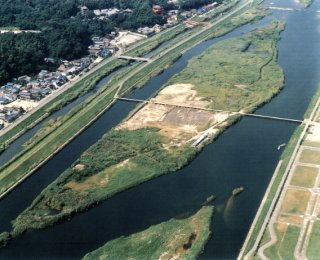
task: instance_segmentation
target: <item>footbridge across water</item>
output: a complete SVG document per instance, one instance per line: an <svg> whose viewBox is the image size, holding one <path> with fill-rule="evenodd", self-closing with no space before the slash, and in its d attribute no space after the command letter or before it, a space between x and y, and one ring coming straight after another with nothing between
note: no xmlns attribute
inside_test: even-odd
<svg viewBox="0 0 320 260"><path fill-rule="evenodd" d="M148 62L152 62L153 60L149 58L137 57L127 56L121 55L117 57L120 59L130 60L139 61Z"/></svg>
<svg viewBox="0 0 320 260"><path fill-rule="evenodd" d="M128 102L143 103L147 104L148 103L156 104L160 105L178 107L193 109L206 111L217 112L222 112L229 113L233 115L241 115L245 116L258 118L263 119L274 120L283 121L301 124L306 122L305 121L296 119L286 118L273 116L269 116L256 114L241 112L230 111L218 109L199 107L195 106L191 106L179 104L174 104L152 100L145 100L126 98L116 97L115 99Z"/></svg>
<svg viewBox="0 0 320 260"><path fill-rule="evenodd" d="M278 7L269 6L268 8L272 10L276 10L287 11L294 11L296 10L292 8Z"/></svg>

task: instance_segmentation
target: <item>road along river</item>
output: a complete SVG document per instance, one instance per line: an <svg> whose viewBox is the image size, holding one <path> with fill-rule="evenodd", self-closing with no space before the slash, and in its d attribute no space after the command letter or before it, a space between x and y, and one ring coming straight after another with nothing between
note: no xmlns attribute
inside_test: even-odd
<svg viewBox="0 0 320 260"><path fill-rule="evenodd" d="M229 259L237 256L280 156L281 152L277 150L278 145L288 141L297 124L250 118L244 118L239 123L225 131L216 142L207 146L191 164L177 172L153 180L121 193L94 208L71 219L47 229L30 232L12 241L7 247L0 250L0 258L80 258L87 252L100 246L110 239L142 230L152 225L176 216L180 216L198 208L205 199L212 194L216 195L216 213L213 219L213 234L202 255L203 259ZM185 67L188 60L216 42L243 33L258 26L262 26L276 18L286 20L286 29L282 34L282 40L278 43L279 61L287 79L285 89L272 101L260 109L256 113L301 119L306 108L320 80L319 67L319 19L320 1L316 0L308 10L294 11L277 11L257 24L244 26L223 37L200 44L187 52L167 70L154 78L143 88L133 93L128 97L143 99L148 97L173 75ZM11 221L34 199L39 192L51 182L86 149L95 142L108 130L124 118L135 104L123 102L118 102L90 127L40 169L31 177L0 202L0 231L9 230ZM245 191L234 199L229 199L232 189L239 186L245 186ZM296 4L284 1L282 5L296 8Z"/></svg>

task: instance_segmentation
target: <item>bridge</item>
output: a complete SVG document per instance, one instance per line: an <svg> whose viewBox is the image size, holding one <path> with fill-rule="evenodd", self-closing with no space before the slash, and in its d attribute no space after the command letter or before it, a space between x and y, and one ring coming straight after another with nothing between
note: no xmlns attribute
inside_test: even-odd
<svg viewBox="0 0 320 260"><path fill-rule="evenodd" d="M148 62L152 62L153 60L149 58L137 57L127 56L121 55L117 57L120 59L130 60L139 61Z"/></svg>
<svg viewBox="0 0 320 260"><path fill-rule="evenodd" d="M217 112L223 112L228 113L234 115L239 115L264 119L274 120L283 121L301 124L306 122L302 120L287 118L273 116L269 116L256 114L241 112L230 111L218 109L193 106L178 104L174 104L152 100L146 100L136 99L126 98L116 97L117 101L118 100L129 102L142 103L148 104L147 103L157 104L160 105L177 107L193 109L206 111Z"/></svg>
<svg viewBox="0 0 320 260"><path fill-rule="evenodd" d="M295 9L291 8L277 7L267 7L270 9L274 10L289 11L295 11Z"/></svg>

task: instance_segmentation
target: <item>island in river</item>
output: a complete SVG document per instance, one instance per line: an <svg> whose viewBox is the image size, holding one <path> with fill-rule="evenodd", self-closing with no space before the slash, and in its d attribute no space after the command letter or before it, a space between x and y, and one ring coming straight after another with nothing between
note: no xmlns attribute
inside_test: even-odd
<svg viewBox="0 0 320 260"><path fill-rule="evenodd" d="M73 166L68 169L54 182L50 185L33 201L32 205L19 215L13 223L13 232L2 237L16 236L27 230L45 227L85 209L126 189L163 174L173 172L187 164L199 151L204 144L214 139L227 127L240 117L236 112L254 110L277 94L283 86L284 77L281 69L277 63L277 57L276 44L284 27L282 22L274 22L264 28L259 28L243 36L223 41L211 47L198 57L193 58L182 72L173 77L165 87L149 102L140 107L123 122L107 134L98 142L86 151ZM193 148L191 144L206 132L208 136L201 145ZM215 112L214 109L222 109L230 112Z"/></svg>
<svg viewBox="0 0 320 260"><path fill-rule="evenodd" d="M85 255L84 260L95 259L152 259L196 259L197 257L202 251L211 234L210 225L213 212L213 206L204 206L200 210L190 217L183 219L172 219L157 225L152 226L145 230L131 235L127 237L121 237L108 242L103 246L96 250Z"/></svg>

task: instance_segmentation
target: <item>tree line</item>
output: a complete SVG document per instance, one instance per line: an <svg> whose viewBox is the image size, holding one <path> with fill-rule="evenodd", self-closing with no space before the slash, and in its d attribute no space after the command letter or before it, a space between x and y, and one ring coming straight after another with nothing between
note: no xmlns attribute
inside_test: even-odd
<svg viewBox="0 0 320 260"><path fill-rule="evenodd" d="M47 66L44 61L45 57L68 59L73 59L81 57L87 53L87 48L91 43L91 35L103 36L117 28L132 30L142 26L148 26L156 24L163 24L165 21L165 17L161 15L156 15L152 13L152 5L157 4L161 5L166 9L177 8L167 3L167 0L133 0L129 1L125 0L3 0L0 6L0 27L4 28L9 27L16 27L22 30L41 30L40 34L30 33L23 33L15 35L11 33L0 34L0 56L1 60L0 69L0 84L18 76L35 73ZM110 8L115 7L119 9L125 9L130 8L132 12L116 14L106 20L96 19L93 12L94 9ZM195 7L197 4L201 5L208 2L214 2L211 0L180 0L183 8ZM87 6L89 10L81 13L81 6Z"/></svg>

